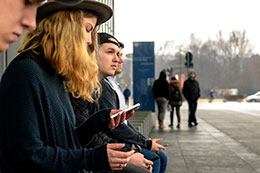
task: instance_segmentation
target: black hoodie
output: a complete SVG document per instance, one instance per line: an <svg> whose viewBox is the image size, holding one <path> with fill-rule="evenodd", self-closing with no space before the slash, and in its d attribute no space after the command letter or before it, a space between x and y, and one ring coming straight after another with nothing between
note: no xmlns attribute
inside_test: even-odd
<svg viewBox="0 0 260 173"><path fill-rule="evenodd" d="M153 94L155 98L160 97L166 97L164 98L169 99L169 92L168 83L166 79L166 73L163 71L161 71L160 74L159 79L157 79L154 83L152 90Z"/></svg>

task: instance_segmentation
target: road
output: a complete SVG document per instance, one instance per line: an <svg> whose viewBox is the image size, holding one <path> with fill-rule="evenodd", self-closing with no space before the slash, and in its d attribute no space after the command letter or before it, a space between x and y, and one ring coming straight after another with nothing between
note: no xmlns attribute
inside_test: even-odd
<svg viewBox="0 0 260 173"><path fill-rule="evenodd" d="M152 132L150 136L154 138L159 137L165 139L161 142L170 144L165 151L168 156L168 162L167 173L260 173L260 103L243 103L232 102L222 103L215 102L211 103L199 103L197 115L199 123L199 127L188 128L187 123L187 105L185 102L181 109L182 117L182 124L180 129L166 127L164 130L160 130L156 127ZM169 125L169 113L168 111L165 121L165 125Z"/></svg>

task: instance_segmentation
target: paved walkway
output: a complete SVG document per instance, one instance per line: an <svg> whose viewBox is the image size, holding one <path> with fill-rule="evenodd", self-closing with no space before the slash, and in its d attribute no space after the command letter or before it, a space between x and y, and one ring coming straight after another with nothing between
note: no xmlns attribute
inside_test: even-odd
<svg viewBox="0 0 260 173"><path fill-rule="evenodd" d="M181 129L174 128L172 129L168 127L169 121L169 111L167 114L165 121L165 126L168 126L163 130L159 130L157 126L151 131L150 137L155 138L160 137L164 139L161 143L165 143L169 144L165 151L168 156L168 160L167 173L260 173L260 157L259 153L253 152L239 142L234 138L233 138L201 119L199 119L199 127L188 128L187 123L187 109L181 109L182 121ZM260 138L259 130L259 126L256 130L256 132ZM200 114L206 113L205 111L201 111ZM239 130L233 133L239 133ZM260 142L258 147L260 150Z"/></svg>

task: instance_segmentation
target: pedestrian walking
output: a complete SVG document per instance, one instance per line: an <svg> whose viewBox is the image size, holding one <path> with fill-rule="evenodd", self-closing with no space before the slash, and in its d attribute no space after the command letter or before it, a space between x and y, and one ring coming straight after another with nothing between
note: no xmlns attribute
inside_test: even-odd
<svg viewBox="0 0 260 173"><path fill-rule="evenodd" d="M182 96L179 85L179 81L174 77L171 77L171 79L169 85L169 103L171 107L170 118L170 123L169 127L173 127L174 114L174 110L176 110L176 114L178 123L176 127L179 128L180 128L181 118L180 112L180 108L182 104Z"/></svg>
<svg viewBox="0 0 260 173"><path fill-rule="evenodd" d="M169 90L168 83L166 77L167 77L165 71L161 71L158 79L157 80L156 79L152 88L152 92L157 104L158 108L158 116L159 128L162 129L164 128L164 124L163 123L165 116L167 108L169 96Z"/></svg>
<svg viewBox="0 0 260 173"><path fill-rule="evenodd" d="M209 96L209 103L213 102L214 96L214 89L210 89Z"/></svg>
<svg viewBox="0 0 260 173"><path fill-rule="evenodd" d="M197 126L198 124L196 117L197 103L198 100L200 96L200 90L199 83L196 79L195 81L196 75L196 73L192 71L190 73L189 71L189 76L187 80L184 83L183 90L183 94L187 101L189 106L189 111L188 126L190 127Z"/></svg>

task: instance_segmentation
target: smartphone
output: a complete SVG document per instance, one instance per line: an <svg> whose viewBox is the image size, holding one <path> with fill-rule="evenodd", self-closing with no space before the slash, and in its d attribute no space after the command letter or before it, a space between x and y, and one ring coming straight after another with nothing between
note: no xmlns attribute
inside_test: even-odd
<svg viewBox="0 0 260 173"><path fill-rule="evenodd" d="M140 103L138 103L134 105L129 107L128 108L121 111L111 116L111 118L115 118L117 115L122 113L123 112L127 112L132 110L136 110L140 107Z"/></svg>

